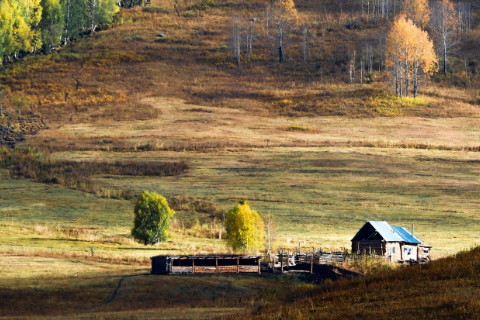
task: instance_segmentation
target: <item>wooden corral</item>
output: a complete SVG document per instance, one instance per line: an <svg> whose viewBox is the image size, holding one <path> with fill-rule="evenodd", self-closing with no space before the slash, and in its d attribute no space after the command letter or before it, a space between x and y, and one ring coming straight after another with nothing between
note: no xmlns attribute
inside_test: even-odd
<svg viewBox="0 0 480 320"><path fill-rule="evenodd" d="M172 274L187 273L191 274L202 273L261 273L261 266L260 262L263 256L257 255L179 255L175 256L159 256L151 257L152 263L152 268L151 272L154 274Z"/></svg>

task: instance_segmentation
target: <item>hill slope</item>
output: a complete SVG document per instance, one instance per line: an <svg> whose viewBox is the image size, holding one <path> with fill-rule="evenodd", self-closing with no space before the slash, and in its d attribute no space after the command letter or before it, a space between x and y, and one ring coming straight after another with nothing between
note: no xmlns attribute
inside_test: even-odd
<svg viewBox="0 0 480 320"><path fill-rule="evenodd" d="M407 319L480 319L480 247L475 248L428 264L372 275L356 280L346 280L326 283L317 288L301 291L283 302L258 311L251 319Z"/></svg>
<svg viewBox="0 0 480 320"><path fill-rule="evenodd" d="M147 188L166 195L178 211L174 235L182 239L185 234L193 235L200 245L191 250L202 250L205 242L219 237L222 213L238 198L247 198L260 213L273 213L277 242L282 246L349 247L351 237L366 220L386 220L405 226L415 223L419 237L435 247L434 253L450 254L479 242L477 204L479 196L480 140L478 121L480 109L471 101L476 88L450 87L443 79L425 86L420 99L397 99L390 94L381 72L374 71L368 83L348 83L346 68L348 51L374 39L376 34L384 31L388 20L359 17L359 1L349 2L354 10L342 15L341 7L331 0L319 7L307 1L296 2L300 16L311 22L315 35L311 49L322 49L304 65L301 53L302 33L291 30L285 64L278 64L271 32L267 34L265 1L233 1L218 2L196 1L189 4L211 3L205 7L185 7L180 15L175 12L172 1L153 1L153 6L123 10L111 29L98 32L46 56L31 56L1 72L3 109L10 113L0 119L16 129L37 130L39 126L45 127L19 146L41 149L26 160L12 164L14 175L51 182L106 198L129 199ZM259 17L253 58L236 66L232 61L230 46L232 18L238 16L247 24L249 17ZM42 195L33 193L29 201L1 202L9 223L45 223L54 225L56 221L45 219L27 220L36 209L27 203L49 208L49 204ZM145 164L186 163L190 169L175 175L151 176L121 174L110 169L118 161L134 168ZM66 214L59 221L70 228L100 226L95 216L109 216L110 211L89 209L80 226ZM121 243L128 243L130 202L119 200L110 207L122 207ZM9 199L24 199L26 193L6 186ZM49 165L36 167L28 162L41 159ZM467 36L475 43L478 25ZM475 60L474 51L466 51L468 59ZM225 248L222 241L216 240L215 247ZM104 168L86 173L85 168ZM69 212L77 212L78 207L69 207ZM95 197L88 197L88 203L95 203ZM479 8L472 5L476 17Z"/></svg>

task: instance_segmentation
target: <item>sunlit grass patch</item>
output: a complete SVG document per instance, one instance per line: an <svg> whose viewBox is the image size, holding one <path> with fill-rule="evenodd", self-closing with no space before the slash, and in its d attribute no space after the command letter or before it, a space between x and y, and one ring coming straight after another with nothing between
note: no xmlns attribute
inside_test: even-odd
<svg viewBox="0 0 480 320"><path fill-rule="evenodd" d="M423 106L427 106L429 103L428 99L417 97L415 98L411 97L381 96L379 97L372 97L367 100L367 106L374 109L376 113L382 116L392 117L404 115L407 110L404 109Z"/></svg>

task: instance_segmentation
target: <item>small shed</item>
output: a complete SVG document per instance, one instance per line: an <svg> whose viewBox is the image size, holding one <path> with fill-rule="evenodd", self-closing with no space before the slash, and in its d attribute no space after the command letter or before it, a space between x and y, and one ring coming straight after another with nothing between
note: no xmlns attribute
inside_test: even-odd
<svg viewBox="0 0 480 320"><path fill-rule="evenodd" d="M367 221L357 233L352 240L352 253L363 254L374 254L386 256L392 261L409 261L428 260L431 247L422 245L422 241L417 238L409 231L403 227L390 225L385 221Z"/></svg>
<svg viewBox="0 0 480 320"><path fill-rule="evenodd" d="M187 273L191 274L200 273L261 273L260 261L263 257L259 255L160 255L158 256L151 257L152 265L151 273L156 274L172 274Z"/></svg>

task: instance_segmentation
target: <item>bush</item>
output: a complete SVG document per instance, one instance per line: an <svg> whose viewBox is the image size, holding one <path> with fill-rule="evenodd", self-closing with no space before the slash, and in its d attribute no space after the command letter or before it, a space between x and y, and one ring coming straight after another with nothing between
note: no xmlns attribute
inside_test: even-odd
<svg viewBox="0 0 480 320"><path fill-rule="evenodd" d="M162 7L158 6L149 6L147 7L143 7L142 10L143 12L152 13L160 13L169 14L170 12L170 11Z"/></svg>
<svg viewBox="0 0 480 320"><path fill-rule="evenodd" d="M187 6L187 10L192 10L205 11L210 9L218 5L216 1L214 0L202 0L201 2L193 4L188 7Z"/></svg>

